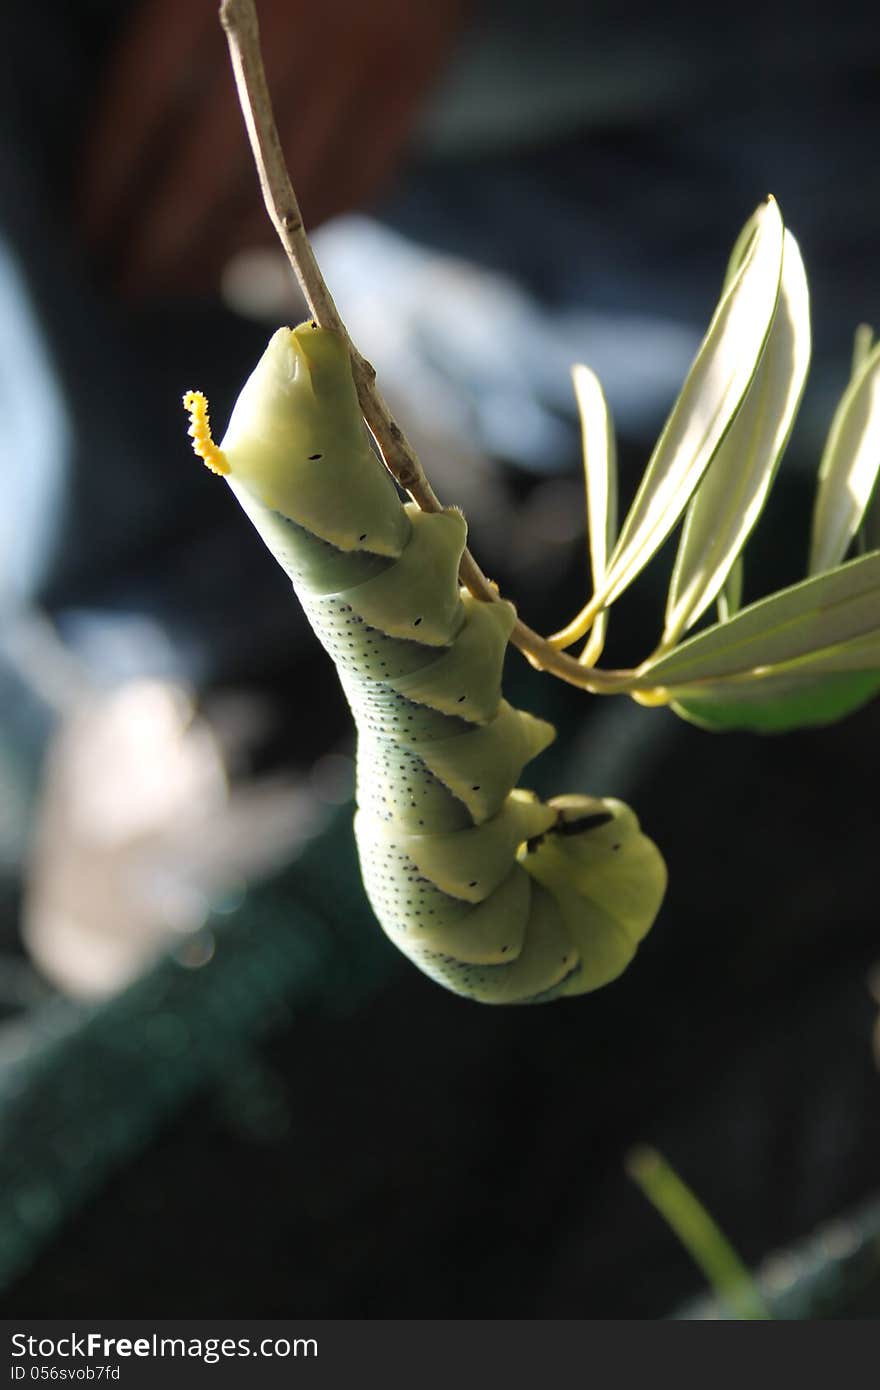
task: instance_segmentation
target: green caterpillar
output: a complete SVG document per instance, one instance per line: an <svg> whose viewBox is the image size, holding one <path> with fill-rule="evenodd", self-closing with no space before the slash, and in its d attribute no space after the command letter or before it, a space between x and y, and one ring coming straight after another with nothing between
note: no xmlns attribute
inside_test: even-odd
<svg viewBox="0 0 880 1390"><path fill-rule="evenodd" d="M510 706L501 695L502 664L516 613L508 602L481 603L459 588L458 571L466 536L466 522L455 509L429 514L400 501L395 485L370 448L352 379L347 348L339 336L310 323L277 331L241 393L219 450L211 439L204 396L192 391L185 396L195 451L216 471L224 473L239 502L292 582L315 632L335 662L358 729L355 831L366 892L386 935L428 976L461 995L487 1003L537 1002L590 991L622 973L657 914L667 883L664 862L628 807L614 800L569 795L545 802L515 785L524 766L556 737L552 725Z"/></svg>

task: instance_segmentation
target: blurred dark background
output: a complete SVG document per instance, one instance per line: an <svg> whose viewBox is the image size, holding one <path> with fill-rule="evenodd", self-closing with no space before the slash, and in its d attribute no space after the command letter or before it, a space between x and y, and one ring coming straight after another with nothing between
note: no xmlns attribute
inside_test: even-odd
<svg viewBox="0 0 880 1390"><path fill-rule="evenodd" d="M213 3L61 4L18 9L0 60L0 482L0 1282L6 1315L661 1317L701 1291L701 1277L622 1170L630 1144L655 1143L701 1196L751 1265L780 1250L767 1282L786 1316L874 1316L880 1306L880 1083L875 1062L877 704L831 728L774 739L707 735L664 712L586 697L508 660L507 697L555 721L561 736L528 778L540 793L580 790L627 799L668 860L671 887L659 921L624 979L596 996L537 1009L483 1009L445 994L400 960L374 923L359 886L351 830L352 731L342 696L279 571L226 492L189 454L179 396L191 385L208 392L217 435L272 326L302 314L259 203ZM548 3L265 0L259 8L282 139L327 279L444 500L464 505L476 554L532 626L553 631L583 602L587 580L577 419L567 370L578 359L597 370L617 419L623 498L630 496L712 311L735 234L769 191L802 247L812 291L815 367L774 496L746 555L748 600L803 575L816 467L860 320L880 325L877 28L861 7L750 3L722 15L697 6ZM606 660L616 666L645 656L660 631L669 554L614 608Z"/></svg>

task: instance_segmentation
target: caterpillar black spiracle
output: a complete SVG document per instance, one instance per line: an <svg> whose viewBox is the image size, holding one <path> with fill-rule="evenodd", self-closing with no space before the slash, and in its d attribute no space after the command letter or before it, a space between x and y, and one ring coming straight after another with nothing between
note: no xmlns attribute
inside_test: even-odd
<svg viewBox="0 0 880 1390"><path fill-rule="evenodd" d="M195 450L215 471L223 473L242 507L291 581L315 632L335 663L357 727L356 838L366 893L387 936L427 975L458 994L487 1003L541 1002L597 989L622 973L657 914L666 887L665 863L629 808L613 799L566 795L546 802L515 786L524 766L554 740L553 726L505 702L501 692L502 667L516 612L508 601L480 602L459 587L458 572L467 526L458 510L426 513L400 500L396 486L370 447L342 338L307 323L276 331L239 397L219 449L210 437L205 398L194 391L185 396Z"/></svg>

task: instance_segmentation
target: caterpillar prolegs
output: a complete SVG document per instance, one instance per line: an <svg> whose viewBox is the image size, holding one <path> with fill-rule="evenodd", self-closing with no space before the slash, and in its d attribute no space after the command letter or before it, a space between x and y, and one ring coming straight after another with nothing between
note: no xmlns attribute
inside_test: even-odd
<svg viewBox="0 0 880 1390"><path fill-rule="evenodd" d="M540 1002L606 985L624 970L658 912L667 881L663 860L628 808L617 800L568 795L544 802L516 785L523 767L554 740L553 726L506 703L501 692L502 665L516 612L508 602L481 603L459 588L458 571L466 535L465 520L455 509L431 514L400 501L396 487L369 446L342 338L308 323L276 332L238 399L220 449L210 439L204 397L187 393L194 448L217 471L224 472L239 502L290 579L320 641L334 660L358 730L355 831L364 883L377 918L392 941L426 974L459 994L487 1003Z"/></svg>

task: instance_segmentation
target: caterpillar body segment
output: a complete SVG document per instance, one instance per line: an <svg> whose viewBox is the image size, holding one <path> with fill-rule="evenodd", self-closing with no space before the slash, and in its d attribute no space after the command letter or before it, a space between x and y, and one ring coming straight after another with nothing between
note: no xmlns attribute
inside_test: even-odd
<svg viewBox="0 0 880 1390"><path fill-rule="evenodd" d="M277 331L239 397L220 449L199 435L248 515L290 578L313 628L337 666L358 729L356 837L366 892L385 933L426 974L459 994L490 1003L537 1002L595 989L623 971L656 916L666 885L664 862L628 807L612 801L573 796L546 803L516 785L524 766L556 737L552 726L502 699L501 672L515 613L508 602L479 603L458 586L458 568L466 537L465 519L455 510L427 514L400 500L396 487L368 444L343 340L329 331L305 324Z"/></svg>

